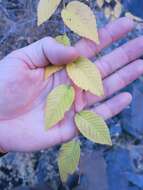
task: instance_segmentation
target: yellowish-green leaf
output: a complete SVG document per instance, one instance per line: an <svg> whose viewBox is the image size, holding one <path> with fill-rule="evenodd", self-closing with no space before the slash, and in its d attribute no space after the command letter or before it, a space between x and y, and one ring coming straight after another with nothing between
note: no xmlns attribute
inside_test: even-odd
<svg viewBox="0 0 143 190"><path fill-rule="evenodd" d="M61 85L52 90L48 96L45 109L45 117L46 129L53 127L55 125L64 118L65 113L70 109L73 103L75 95L73 87L66 85Z"/></svg>
<svg viewBox="0 0 143 190"><path fill-rule="evenodd" d="M95 16L90 8L86 5L85 4L78 1L71 1L67 6L62 12L62 17L64 21L65 24L73 31L79 35L83 37L85 37L95 42L95 43L99 43L99 38L97 28L96 20Z"/></svg>
<svg viewBox="0 0 143 190"><path fill-rule="evenodd" d="M126 11L125 16L134 20L137 21L141 22L142 20L142 19L136 16L135 16L129 12L127 12Z"/></svg>
<svg viewBox="0 0 143 190"><path fill-rule="evenodd" d="M58 165L61 178L63 182L66 182L69 174L73 174L76 170L78 166L80 158L80 143L78 141L74 140L71 141L65 144L63 144L60 150L60 153L58 159Z"/></svg>
<svg viewBox="0 0 143 190"><path fill-rule="evenodd" d="M97 4L101 9L104 4L104 0L97 0Z"/></svg>
<svg viewBox="0 0 143 190"><path fill-rule="evenodd" d="M105 7L104 9L104 13L107 19L108 19L112 16L112 12L111 7Z"/></svg>
<svg viewBox="0 0 143 190"><path fill-rule="evenodd" d="M75 117L75 121L78 128L82 135L83 135L88 139L96 143L103 144L112 145L111 139L110 136L109 130L106 124L102 118L94 113L89 111L82 111L78 113L77 113Z"/></svg>
<svg viewBox="0 0 143 190"><path fill-rule="evenodd" d="M121 3L117 1L115 7L114 8L113 15L117 18L121 15L122 9L122 4Z"/></svg>
<svg viewBox="0 0 143 190"><path fill-rule="evenodd" d="M100 73L95 64L93 63L89 60L85 58L81 57L80 58L76 60L76 61L72 63L67 65L67 72L69 76L76 85L81 88L85 90L90 92L95 95L100 96L104 95L103 86Z"/></svg>
<svg viewBox="0 0 143 190"><path fill-rule="evenodd" d="M38 14L37 12L38 16L38 25L40 25L50 18L57 8L61 1L62 0L40 0L38 6Z"/></svg>
<svg viewBox="0 0 143 190"><path fill-rule="evenodd" d="M62 35L60 35L55 38L57 42L58 42L66 46L70 46L71 45L70 40L66 34Z"/></svg>
<svg viewBox="0 0 143 190"><path fill-rule="evenodd" d="M45 69L45 79L47 79L53 74L61 70L62 68L63 70L63 66L56 66L52 65L54 66L47 66Z"/></svg>
<svg viewBox="0 0 143 190"><path fill-rule="evenodd" d="M112 0L105 0L105 2L110 3L111 3Z"/></svg>

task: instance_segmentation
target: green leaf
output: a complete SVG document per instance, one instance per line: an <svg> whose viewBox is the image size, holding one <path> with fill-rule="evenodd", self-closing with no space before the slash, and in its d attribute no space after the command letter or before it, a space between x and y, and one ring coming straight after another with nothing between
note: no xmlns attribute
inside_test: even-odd
<svg viewBox="0 0 143 190"><path fill-rule="evenodd" d="M74 140L71 141L65 144L63 144L60 150L60 153L58 159L58 165L61 178L63 182L66 182L67 179L69 174L73 174L76 170L78 166L80 158L80 143L78 141Z"/></svg>
<svg viewBox="0 0 143 190"><path fill-rule="evenodd" d="M57 42L58 42L66 46L70 46L71 45L70 40L66 34L62 35L60 35L55 38Z"/></svg>
<svg viewBox="0 0 143 190"><path fill-rule="evenodd" d="M66 64L68 65L66 66L68 75L77 86L85 90L90 92L95 95L100 96L104 95L103 85L102 82L101 75L96 65L86 58L81 57L74 62L70 64Z"/></svg>
<svg viewBox="0 0 143 190"><path fill-rule="evenodd" d="M70 29L76 33L81 36L89 39L95 42L95 43L99 43L99 38L97 28L96 19L94 14L90 8L85 4L81 2L77 1L73 1L69 3L65 9L63 9L62 13L62 17L64 22Z"/></svg>
<svg viewBox="0 0 143 190"><path fill-rule="evenodd" d="M50 18L57 8L61 1L62 0L40 0L38 6L38 14L37 12L38 16L38 25L42 24L44 22Z"/></svg>
<svg viewBox="0 0 143 190"><path fill-rule="evenodd" d="M108 128L106 124L102 118L94 113L95 112L85 111L80 111L82 112L77 113L75 117L75 122L78 128L82 135L86 137L88 139L96 143L103 144L112 145L111 139L110 137L110 133Z"/></svg>
<svg viewBox="0 0 143 190"><path fill-rule="evenodd" d="M61 85L57 87L56 87L48 96L45 109L45 115L46 129L53 127L55 125L64 118L65 113L70 109L72 105L74 100L75 94L73 87L66 85Z"/></svg>

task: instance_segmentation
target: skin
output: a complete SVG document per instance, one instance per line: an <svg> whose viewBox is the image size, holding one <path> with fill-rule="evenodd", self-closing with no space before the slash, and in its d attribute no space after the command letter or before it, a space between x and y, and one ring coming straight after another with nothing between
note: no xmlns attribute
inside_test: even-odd
<svg viewBox="0 0 143 190"><path fill-rule="evenodd" d="M130 20L126 18L121 18L109 24L104 28L100 29L99 33L100 39L100 44L98 45L84 38L72 47L65 47L50 37L47 37L29 46L13 52L1 60L0 67L0 145L2 150L9 151L19 151L24 152L35 151L47 148L57 144L65 142L74 137L77 132L72 118L76 112L84 108L88 109L93 104L92 110L103 117L105 120L111 118L117 114L130 104L132 98L130 94L126 92L120 93L113 97L105 101L103 101L137 79L141 75L143 74L143 61L138 58L143 55L143 37L140 37L133 40L114 50L110 53L104 56L95 62L101 73L103 81L105 93L104 97L100 98L84 92L75 86L76 94L76 102L71 111L66 113L64 120L57 125L45 132L44 121L44 109L48 93L58 85L64 83L68 84L72 82L68 80L65 71L61 71L53 75L47 80L44 79L44 68L50 63L57 65L63 64L67 64L76 59L81 55L90 58L92 58L104 48L111 44L122 37L134 28L134 23Z"/></svg>

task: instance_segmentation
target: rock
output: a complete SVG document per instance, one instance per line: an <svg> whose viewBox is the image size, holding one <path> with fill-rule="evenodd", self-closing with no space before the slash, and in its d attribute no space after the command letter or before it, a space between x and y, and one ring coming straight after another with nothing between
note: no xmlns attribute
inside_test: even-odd
<svg viewBox="0 0 143 190"><path fill-rule="evenodd" d="M112 150L111 150L106 153L105 154L105 158L107 166L107 172L108 180L109 190L138 190L143 189L143 146L128 146L130 147L126 148L117 147Z"/></svg>
<svg viewBox="0 0 143 190"><path fill-rule="evenodd" d="M130 12L134 15L139 17L143 19L143 13L142 9L143 5L143 1L141 0L125 0L127 1L123 1L123 3L125 7L126 10Z"/></svg>
<svg viewBox="0 0 143 190"><path fill-rule="evenodd" d="M126 175L127 178L129 182L137 186L138 187L143 189L143 175L137 174L131 172L127 172Z"/></svg>
<svg viewBox="0 0 143 190"><path fill-rule="evenodd" d="M69 189L72 189L78 186L79 180L79 175L76 173L68 177L68 179L66 185ZM61 190L63 190L62 188ZM59 189L58 188L58 190L59 190ZM67 189L66 188L66 190L67 190Z"/></svg>
<svg viewBox="0 0 143 190"><path fill-rule="evenodd" d="M127 109L122 112L122 125L125 131L132 135L136 138L140 140L143 138L143 86L142 82L138 80L132 86L130 92L131 90L133 98L130 109Z"/></svg>
<svg viewBox="0 0 143 190"><path fill-rule="evenodd" d="M111 127L110 128L110 133L112 138L118 138L122 133L122 129L120 124L119 123Z"/></svg>
<svg viewBox="0 0 143 190"><path fill-rule="evenodd" d="M130 153L130 157L134 171L136 172L134 173L141 174L143 173L143 145L139 145L137 146L130 146L129 149Z"/></svg>
<svg viewBox="0 0 143 190"><path fill-rule="evenodd" d="M80 172L81 174L79 182L80 183L76 190L96 190L94 189L103 190L108 190L107 178L106 169L106 164L104 160L103 155L99 151L97 152L92 152L87 154L85 153L83 157L82 155L80 166Z"/></svg>
<svg viewBox="0 0 143 190"><path fill-rule="evenodd" d="M118 147L114 149L110 151L109 151L105 157L106 162L107 166L107 172L108 180L109 190L128 190L128 181L126 177L126 172L131 171L132 171L132 164L131 166L129 151L127 149L123 149L123 148Z"/></svg>
<svg viewBox="0 0 143 190"><path fill-rule="evenodd" d="M35 185L35 187L20 187L13 189L16 190L51 190L53 189L49 187L48 184L39 184Z"/></svg>

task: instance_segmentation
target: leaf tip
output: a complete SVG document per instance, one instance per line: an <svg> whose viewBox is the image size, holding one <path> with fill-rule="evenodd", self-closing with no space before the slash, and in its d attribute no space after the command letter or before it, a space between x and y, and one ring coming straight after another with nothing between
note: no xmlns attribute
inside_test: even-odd
<svg viewBox="0 0 143 190"><path fill-rule="evenodd" d="M51 128L53 127L51 126L50 126L48 122L46 120L45 123L45 131L47 131Z"/></svg>
<svg viewBox="0 0 143 190"><path fill-rule="evenodd" d="M38 20L37 21L37 26L39 27L42 23Z"/></svg>
<svg viewBox="0 0 143 190"><path fill-rule="evenodd" d="M102 88L100 92L100 95L98 96L102 97L106 94L105 93L102 85Z"/></svg>
<svg viewBox="0 0 143 190"><path fill-rule="evenodd" d="M94 42L95 43L97 44L95 45L99 45L100 43L99 35L98 32L94 35L95 36L90 39L90 40Z"/></svg>
<svg viewBox="0 0 143 190"><path fill-rule="evenodd" d="M96 40L96 44L99 45L100 43L99 36Z"/></svg>
<svg viewBox="0 0 143 190"><path fill-rule="evenodd" d="M110 136L110 131L108 137L109 138L106 138L103 144L109 146L113 146L112 140Z"/></svg>
<svg viewBox="0 0 143 190"><path fill-rule="evenodd" d="M113 144L111 138L110 138L107 144L107 145L112 146L113 146Z"/></svg>

